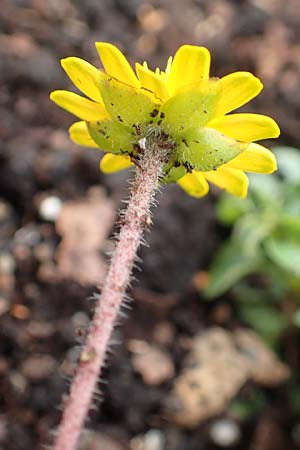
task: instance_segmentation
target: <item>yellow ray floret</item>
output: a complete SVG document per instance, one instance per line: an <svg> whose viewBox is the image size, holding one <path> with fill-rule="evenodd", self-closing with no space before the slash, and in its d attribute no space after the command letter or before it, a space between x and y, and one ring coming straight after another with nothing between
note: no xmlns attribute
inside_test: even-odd
<svg viewBox="0 0 300 450"><path fill-rule="evenodd" d="M79 122L75 122L69 129L69 134L72 141L77 144L83 146L89 147L98 148L98 146L91 136L89 132L85 121L81 121Z"/></svg>
<svg viewBox="0 0 300 450"><path fill-rule="evenodd" d="M184 45L176 52L168 77L168 88L171 96L183 87L200 81L209 77L210 61L210 53L206 48L202 47L188 45Z"/></svg>
<svg viewBox="0 0 300 450"><path fill-rule="evenodd" d="M232 114L217 118L208 123L208 126L216 129L226 135L240 141L248 142L271 138L275 138L279 136L280 132L279 127L273 119L265 115L241 113L242 114Z"/></svg>
<svg viewBox="0 0 300 450"><path fill-rule="evenodd" d="M63 90L58 90L51 93L50 96L51 100L55 102L59 106L83 120L89 121L102 120L109 115L108 114L103 104L96 103L72 92Z"/></svg>
<svg viewBox="0 0 300 450"><path fill-rule="evenodd" d="M203 174L199 172L192 172L194 173L189 173L185 175L177 181L177 182L185 192L186 192L190 195L197 198L201 198L207 194L209 190L209 186Z"/></svg>
<svg viewBox="0 0 300 450"><path fill-rule="evenodd" d="M107 74L127 84L137 88L141 86L133 70L125 57L118 48L109 43L101 42L96 42L96 48L99 54L102 63Z"/></svg>
<svg viewBox="0 0 300 450"><path fill-rule="evenodd" d="M129 156L117 155L109 154L105 154L101 160L100 163L100 169L105 173L113 173L122 170L126 169L133 165L133 164L130 159Z"/></svg>
<svg viewBox="0 0 300 450"><path fill-rule="evenodd" d="M101 72L95 68L95 67L84 60L76 57L69 57L61 60L61 64L63 68L71 80L78 89L88 97L97 102L102 102L102 99L100 91L99 84L101 77Z"/></svg>
<svg viewBox="0 0 300 450"><path fill-rule="evenodd" d="M269 150L261 145L254 143L250 143L246 150L225 165L235 168L240 169L247 172L262 173L268 174L272 173L277 170L277 166L276 159L273 153Z"/></svg>
<svg viewBox="0 0 300 450"><path fill-rule="evenodd" d="M244 172L241 170L230 167L224 165L218 168L217 170L208 172L205 173L205 178L210 182L214 184L220 188L225 190L233 195L243 198L247 196L248 184L248 179Z"/></svg>
<svg viewBox="0 0 300 450"><path fill-rule="evenodd" d="M246 103L258 95L262 89L263 85L260 80L250 73L248 72L236 72L223 77L220 81L222 88L222 93L218 106L217 116L221 116L238 108Z"/></svg>

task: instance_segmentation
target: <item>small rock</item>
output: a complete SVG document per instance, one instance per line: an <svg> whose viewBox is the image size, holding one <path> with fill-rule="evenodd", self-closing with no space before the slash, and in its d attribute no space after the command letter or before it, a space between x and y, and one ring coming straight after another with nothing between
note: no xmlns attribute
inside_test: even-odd
<svg viewBox="0 0 300 450"><path fill-rule="evenodd" d="M11 316L19 320L24 320L28 319L30 315L30 311L29 308L24 305L20 304L17 304L13 305L10 311Z"/></svg>
<svg viewBox="0 0 300 450"><path fill-rule="evenodd" d="M35 320L30 322L27 329L31 337L42 339L46 339L53 335L55 331L55 327L52 323L43 321L35 321Z"/></svg>
<svg viewBox="0 0 300 450"><path fill-rule="evenodd" d="M9 380L12 387L16 394L20 395L18 396L24 395L27 389L27 381L25 377L20 373L16 371L12 371L9 375Z"/></svg>
<svg viewBox="0 0 300 450"><path fill-rule="evenodd" d="M128 345L129 350L133 352L132 363L134 368L142 377L145 384L152 385L158 385L172 378L174 374L174 365L169 355L158 348L152 345L147 344L145 341L131 340Z"/></svg>
<svg viewBox="0 0 300 450"><path fill-rule="evenodd" d="M240 440L241 434L240 429L237 424L233 421L229 419L219 419L221 420L214 421L211 425L209 430L209 434L211 439L213 443L221 447L228 447L236 444Z"/></svg>
<svg viewBox="0 0 300 450"><path fill-rule="evenodd" d="M40 233L35 224L31 223L30 223L25 226L21 228L15 233L14 237L14 241L16 245L20 245L28 247L33 247L37 245L40 241L41 238Z"/></svg>
<svg viewBox="0 0 300 450"><path fill-rule="evenodd" d="M153 333L153 338L156 343L162 346L167 346L171 344L174 342L174 338L175 332L174 326L169 322L165 321L166 322L159 322L155 327Z"/></svg>
<svg viewBox="0 0 300 450"><path fill-rule="evenodd" d="M164 450L165 446L165 439L164 435L162 431L157 429L150 429L146 434L142 436L138 436L132 439L130 443L130 450Z"/></svg>
<svg viewBox="0 0 300 450"><path fill-rule="evenodd" d="M58 217L62 208L62 203L61 199L55 196L50 196L41 201L39 208L39 214L42 219L52 222L54 222Z"/></svg>
<svg viewBox="0 0 300 450"><path fill-rule="evenodd" d="M0 256L0 272L1 272L5 274L9 274L9 275L13 273L15 269L15 261L13 257L10 253L1 253Z"/></svg>
<svg viewBox="0 0 300 450"><path fill-rule="evenodd" d="M9 311L10 307L10 303L6 298L2 297L0 297L0 316L4 315L5 313Z"/></svg>
<svg viewBox="0 0 300 450"><path fill-rule="evenodd" d="M49 355L36 355L31 357L24 361L21 367L21 370L24 375L33 381L39 381L44 379L48 377L54 370L56 364L54 359Z"/></svg>
<svg viewBox="0 0 300 450"><path fill-rule="evenodd" d="M79 450L125 450L121 444L111 437L103 433L98 432L91 430L86 430L82 433L78 447Z"/></svg>

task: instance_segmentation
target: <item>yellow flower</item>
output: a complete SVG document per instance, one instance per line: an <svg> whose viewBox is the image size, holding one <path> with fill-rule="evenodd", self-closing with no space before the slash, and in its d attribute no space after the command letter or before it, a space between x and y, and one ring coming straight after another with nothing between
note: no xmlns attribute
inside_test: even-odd
<svg viewBox="0 0 300 450"><path fill-rule="evenodd" d="M137 160L145 141L151 134L157 136L159 145L170 147L170 161L164 167L164 182L177 182L188 194L200 198L208 192L210 182L239 197L247 196L248 180L245 172L272 173L276 168L276 159L268 149L254 142L262 139L278 137L280 131L275 121L264 115L244 113L228 114L258 95L263 86L259 79L248 72L236 72L219 79L209 77L210 53L206 48L187 45L180 47L173 60L169 58L165 71L150 70L146 64L136 64L136 74L123 54L112 44L99 42L95 44L105 70L99 70L81 58L71 57L61 60L62 66L71 80L88 98L83 97L68 91L53 91L50 96L55 103L81 119L70 127L70 137L76 144L92 147L98 147L107 152L101 160L100 167L104 172L109 173L127 168Z"/></svg>

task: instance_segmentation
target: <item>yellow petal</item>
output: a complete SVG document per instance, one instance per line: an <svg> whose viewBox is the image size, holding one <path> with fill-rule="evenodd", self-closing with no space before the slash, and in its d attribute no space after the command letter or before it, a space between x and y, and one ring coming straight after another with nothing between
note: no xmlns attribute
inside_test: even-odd
<svg viewBox="0 0 300 450"><path fill-rule="evenodd" d="M100 162L100 168L102 172L107 173L113 173L121 170L126 169L132 165L134 164L131 161L129 156L117 155L115 155L108 153L103 156L103 157Z"/></svg>
<svg viewBox="0 0 300 450"><path fill-rule="evenodd" d="M256 114L242 113L240 114L232 114L212 120L208 125L210 127L216 129L226 135L235 139L246 142L249 142L258 140L278 137L280 133L280 129L274 120L267 116Z"/></svg>
<svg viewBox="0 0 300 450"><path fill-rule="evenodd" d="M113 45L109 43L100 42L96 42L96 48L99 54L101 60L106 72L111 76L117 79L134 87L139 87L139 82L134 72L129 63L125 57L119 49Z"/></svg>
<svg viewBox="0 0 300 450"><path fill-rule="evenodd" d="M218 115L222 116L246 103L259 94L263 87L261 81L249 72L236 72L223 77L220 81L222 88L222 96L221 96L218 108Z"/></svg>
<svg viewBox="0 0 300 450"><path fill-rule="evenodd" d="M277 166L275 156L271 151L264 147L260 145L255 143L250 143L246 150L225 165L228 166L250 172L261 173L269 174L277 170Z"/></svg>
<svg viewBox="0 0 300 450"><path fill-rule="evenodd" d="M77 144L80 145L87 147L99 148L98 146L92 138L88 131L87 126L85 121L75 122L69 129L69 132L71 140Z"/></svg>
<svg viewBox="0 0 300 450"><path fill-rule="evenodd" d="M141 84L141 87L145 89L146 91L150 91L154 93L156 99L157 99L162 103L167 100L169 96L166 83L161 75L159 75L138 63L136 65L136 71Z"/></svg>
<svg viewBox="0 0 300 450"><path fill-rule="evenodd" d="M102 104L94 102L78 95L72 92L63 90L53 91L50 95L50 99L62 108L73 114L79 118L83 120L89 121L93 121L102 119L108 116L108 114L105 108Z"/></svg>
<svg viewBox="0 0 300 450"><path fill-rule="evenodd" d="M168 88L171 95L172 95L179 89L187 85L198 82L202 79L206 79L209 77L210 59L210 53L206 48L202 47L188 45L184 45L179 48L175 55L168 78Z"/></svg>
<svg viewBox="0 0 300 450"><path fill-rule="evenodd" d="M101 76L101 72L95 68L95 67L84 60L76 57L69 57L61 60L61 64L63 68L75 86L79 89L86 95L97 102L102 103L102 100L99 88L99 83Z"/></svg>
<svg viewBox="0 0 300 450"><path fill-rule="evenodd" d="M247 196L248 184L248 179L244 172L240 170L226 166L220 166L217 170L204 173L206 179L210 182L214 184L232 194L239 197L243 198Z"/></svg>
<svg viewBox="0 0 300 450"><path fill-rule="evenodd" d="M209 186L202 173L193 171L192 173L188 173L178 180L177 181L177 182L185 192L189 194L189 195L197 198L201 198L207 194L209 190Z"/></svg>

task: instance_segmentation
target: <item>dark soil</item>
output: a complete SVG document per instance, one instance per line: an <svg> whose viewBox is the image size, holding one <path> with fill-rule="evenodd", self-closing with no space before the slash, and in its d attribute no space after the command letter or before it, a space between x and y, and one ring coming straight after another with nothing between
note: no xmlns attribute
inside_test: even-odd
<svg viewBox="0 0 300 450"><path fill-rule="evenodd" d="M100 156L96 150L79 148L69 141L67 130L73 118L50 103L48 95L51 90L71 87L59 64L59 58L76 55L98 64L94 42L100 40L115 43L134 61L147 59L154 66L164 66L168 56L184 43L208 46L212 54L212 74L219 76L237 70L250 70L264 80L265 90L247 109L274 117L281 126L281 143L300 147L299 128L300 98L300 17L299 0L258 1L162 0L144 3L138 0L2 0L0 8L0 286L0 448L4 450L34 450L48 443L60 417L59 408L73 372L84 330L93 311L93 300L89 300L98 282L87 268L99 267L99 283L103 278L106 252L111 249L107 236L114 233L113 214L127 195L127 172L106 177L97 170ZM154 211L153 226L146 239L150 246L140 251L142 272L136 270L129 295L133 300L127 319L115 333L113 351L103 377L107 384L100 384L103 401L90 415L87 432L81 444L85 450L210 450L223 447L213 442L211 427L216 417L189 430L182 428L167 417L165 410L174 381L181 371L190 339L213 324L231 329L239 325L229 297L208 304L202 301L195 287L194 276L207 268L222 238L216 224L214 210L215 191L202 201L189 198L176 186L167 186L159 195L159 207ZM244 421L237 421L241 437L228 449L283 450L300 448L300 417L288 406L286 385L263 389L266 401L255 415ZM66 272L62 236L55 227L55 218L45 214L45 200L54 196L58 202L88 202L90 195L99 195L104 208L104 224L99 223L99 231L103 238L88 255L75 253L81 272ZM167 357L168 365L161 382L151 381L147 365L142 371L134 360L135 348L142 343L159 348ZM292 368L299 371L299 340L292 334L283 342L282 355ZM254 388L251 383L243 388L239 396L251 396ZM224 414L217 417L231 417L226 407Z"/></svg>

